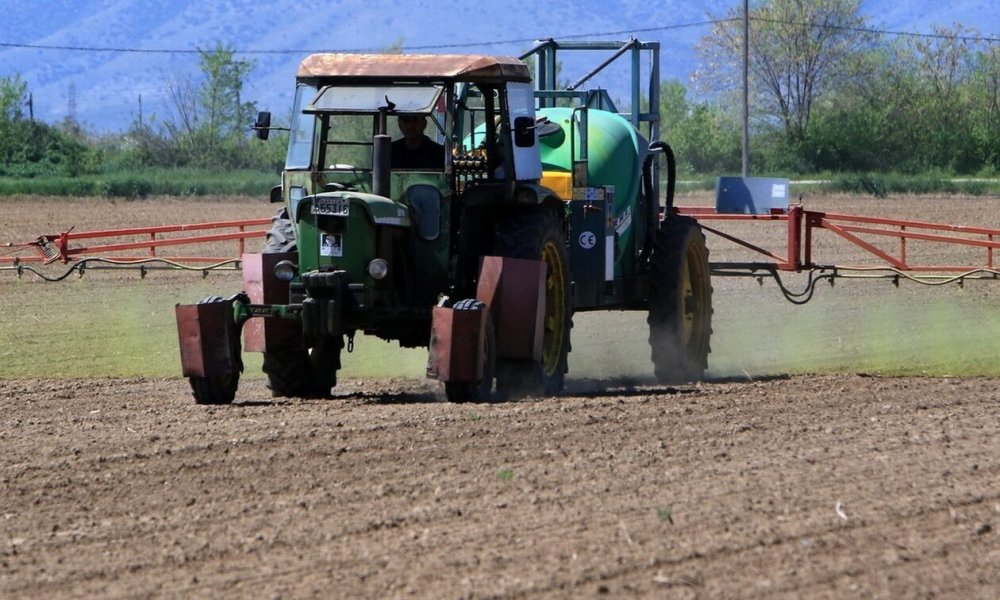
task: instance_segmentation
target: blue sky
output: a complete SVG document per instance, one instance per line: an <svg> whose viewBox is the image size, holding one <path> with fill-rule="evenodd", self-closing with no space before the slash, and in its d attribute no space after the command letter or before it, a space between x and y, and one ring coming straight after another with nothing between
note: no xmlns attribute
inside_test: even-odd
<svg viewBox="0 0 1000 600"><path fill-rule="evenodd" d="M218 39L240 50L271 51L286 49L288 53L244 55L256 61L245 96L279 115L289 106L295 66L307 51L380 49L399 41L414 51L503 54L520 54L535 38L604 33L604 38L658 40L662 43L663 77L686 81L698 63L693 45L711 30L704 22L742 3L711 0L700 2L669 0L653 3L630 0L550 0L544 3L515 0L503 3L458 2L443 0L339 0L323 3L277 0L266 3L244 0L51 0L43 4L32 0L7 0L0 31L0 75L21 74L32 90L37 117L50 122L62 119L73 109L77 120L93 131L121 131L137 113L140 95L144 113L164 116L169 110L169 85L198 76L195 48L211 46ZM964 23L987 35L1000 35L1000 0L910 1L864 0L861 7L873 28L928 33L934 24ZM598 56L565 67L567 78L575 78L602 59ZM20 47L16 45L131 49L143 52L93 51ZM601 82L612 88L616 82Z"/></svg>

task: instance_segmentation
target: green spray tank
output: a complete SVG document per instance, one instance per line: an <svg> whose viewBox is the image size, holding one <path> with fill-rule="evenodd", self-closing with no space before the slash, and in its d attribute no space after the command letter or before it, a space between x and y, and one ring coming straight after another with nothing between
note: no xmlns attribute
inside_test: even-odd
<svg viewBox="0 0 1000 600"><path fill-rule="evenodd" d="M642 193L642 168L648 152L648 142L627 119L616 113L595 109L587 109L584 117L580 109L555 107L539 109L538 116L547 119L548 123L541 119L539 129L540 152L544 177L542 183L552 188L567 201L572 197L572 186L614 186L614 198L614 228L616 232L615 275L622 276L622 264L625 257L631 258L636 246L636 220L644 217L638 213L640 197ZM582 159L586 160L586 182L578 174L571 184L571 176L575 164L582 168ZM585 121L587 125L587 134L584 139L580 134L581 124Z"/></svg>

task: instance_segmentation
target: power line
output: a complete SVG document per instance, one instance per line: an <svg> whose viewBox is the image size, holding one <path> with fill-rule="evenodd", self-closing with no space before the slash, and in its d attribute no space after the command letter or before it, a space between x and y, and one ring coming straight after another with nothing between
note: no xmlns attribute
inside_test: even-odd
<svg viewBox="0 0 1000 600"><path fill-rule="evenodd" d="M958 40L970 42L1000 43L1000 38L996 37L937 33L931 33L911 32L852 26L835 25L801 22L794 22L756 17L750 17L751 21L775 24L798 26L804 28L824 29L848 31L878 35L932 39Z"/></svg>
<svg viewBox="0 0 1000 600"><path fill-rule="evenodd" d="M88 52L138 53L153 54L199 54L207 51L199 49L134 48L126 47L93 47L58 45L10 43L0 42L0 47L45 50ZM570 39L632 34L700 27L725 22L731 19L717 19L656 27L640 28L612 31L571 34L551 37L558 39ZM467 48L499 45L533 43L540 37L511 39L462 43L404 46L405 50L429 50L455 48ZM247 50L233 50L233 54L294 54L298 55L332 51L328 49L289 49L257 50L249 49ZM336 50L347 53L379 51L383 48L357 48Z"/></svg>
<svg viewBox="0 0 1000 600"><path fill-rule="evenodd" d="M623 30L548 36L554 39L570 39L589 38L624 35L700 27L730 21L730 18L717 19L656 27L627 29ZM537 37L467 43L409 46L402 46L407 50L427 50L457 48L469 48L500 45L533 43L543 38ZM348 52L357 52L365 50L349 50ZM369 51L374 49L365 49Z"/></svg>
<svg viewBox="0 0 1000 600"><path fill-rule="evenodd" d="M1000 43L1000 37L902 31L874 28L785 21L751 16L750 21L823 29L850 31L888 36L937 39L960 40L969 42ZM196 48L192 49L173 48L97 47L0 42L0 47L26 49L80 52L157 54L200 54L208 51ZM700 27L742 20L734 17L716 19L662 26L551 36L557 39L567 39L588 38L648 33ZM435 50L532 43L539 37L460 43L402 46L406 50ZM260 55L299 55L332 51L328 49L315 49L279 49L267 50L257 49L233 50L233 54ZM357 48L336 50L349 53L380 51L384 48Z"/></svg>

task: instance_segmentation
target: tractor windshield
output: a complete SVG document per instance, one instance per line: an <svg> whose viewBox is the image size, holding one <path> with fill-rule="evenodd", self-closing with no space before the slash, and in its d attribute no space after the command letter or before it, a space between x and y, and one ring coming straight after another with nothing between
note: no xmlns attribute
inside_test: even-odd
<svg viewBox="0 0 1000 600"><path fill-rule="evenodd" d="M315 168L322 171L348 171L357 174L370 171L372 167L372 139L379 131L379 114L384 112L390 115L423 115L429 117L430 128L426 133L440 143L444 137L443 112L443 97L445 86L438 84L348 85L332 85L316 86L300 83L297 88L286 165L287 170ZM399 137L399 132L387 132L395 138Z"/></svg>
<svg viewBox="0 0 1000 600"><path fill-rule="evenodd" d="M372 139L377 123L374 115L338 114L321 114L323 144L320 148L320 164L325 165L325 170L370 171L372 164Z"/></svg>
<svg viewBox="0 0 1000 600"><path fill-rule="evenodd" d="M319 92L307 108L307 112L373 112L386 107L390 113L429 113L434 109L443 90L443 86L325 86Z"/></svg>

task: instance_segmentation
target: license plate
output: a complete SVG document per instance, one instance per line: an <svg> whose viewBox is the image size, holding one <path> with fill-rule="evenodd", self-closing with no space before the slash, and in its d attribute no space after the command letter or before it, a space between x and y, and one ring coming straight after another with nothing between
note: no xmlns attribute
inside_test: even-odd
<svg viewBox="0 0 1000 600"><path fill-rule="evenodd" d="M337 197L315 197L312 206L312 215L337 216L349 216L349 211L350 203L349 199Z"/></svg>

